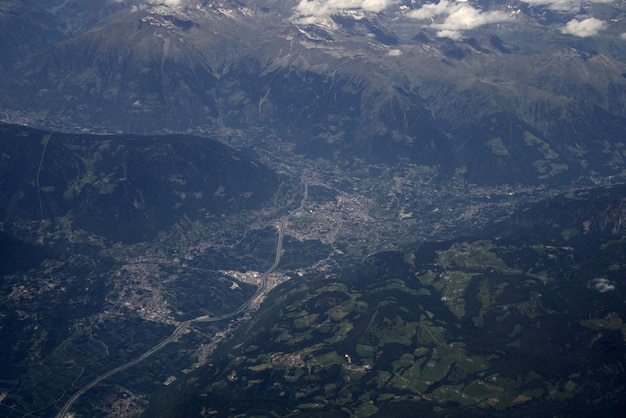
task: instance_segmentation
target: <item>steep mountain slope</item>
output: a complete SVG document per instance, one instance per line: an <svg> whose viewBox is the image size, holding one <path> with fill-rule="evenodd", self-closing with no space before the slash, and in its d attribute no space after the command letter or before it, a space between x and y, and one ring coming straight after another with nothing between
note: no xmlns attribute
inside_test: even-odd
<svg viewBox="0 0 626 418"><path fill-rule="evenodd" d="M494 224L490 231L494 234L498 233L504 236L525 238L551 242L555 245L575 245L579 243L592 243L603 240L607 236L613 235L620 236L626 232L626 202L623 197L626 193L626 188L623 184L610 187L578 191L572 191L549 200L532 205L520 212L510 219Z"/></svg>
<svg viewBox="0 0 626 418"><path fill-rule="evenodd" d="M7 230L32 221L55 225L65 223L113 241L135 242L153 238L162 231L166 231L181 217L198 218L259 207L269 199L276 190L278 182L277 175L266 167L219 143L203 138L175 135L157 137L72 135L46 132L12 125L0 126L0 151L2 158L0 165L0 211Z"/></svg>
<svg viewBox="0 0 626 418"><path fill-rule="evenodd" d="M205 413L236 417L239 413L285 416L393 416L418 412L430 416L517 416L590 415L621 416L624 405L626 338L623 277L625 242L621 225L623 201L626 189L622 187L583 191L536 205L560 220L561 227L579 231L575 241L526 224L533 239L519 238L519 232L504 237L423 244L403 252L390 252L369 257L363 264L331 278L312 277L280 287L258 315L215 354L213 363L163 391L144 416L194 416ZM535 210L514 215L509 222L519 225L522 218L539 221L546 215ZM606 220L606 225L588 221L588 214Z"/></svg>
<svg viewBox="0 0 626 418"><path fill-rule="evenodd" d="M16 64L37 53L44 51L63 39L67 36L67 31L63 22L50 13L42 9L23 1L5 1L0 1L0 51L2 51L2 59L0 63L0 74L4 75Z"/></svg>
<svg viewBox="0 0 626 418"><path fill-rule="evenodd" d="M147 416L257 413L261 415L485 415L518 416L622 413L624 385L624 187L578 189L624 182L626 150L626 7L619 1L497 0L446 1L402 0L94 0L0 1L0 119L13 125L0 125L0 369L0 416L55 415L59 410L86 416L139 415L149 395L178 379L146 412ZM285 283L256 310L271 286ZM239 328L234 340L219 348Z"/></svg>
<svg viewBox="0 0 626 418"><path fill-rule="evenodd" d="M394 163L400 154L413 162L441 167L442 174L463 173L467 181L479 184L509 184L567 183L595 175L607 176L622 174L614 155L620 154L626 131L626 68L619 44L609 42L622 23L617 17L612 32L580 41L554 29L565 22L563 17L539 24L533 7L490 5L481 13L495 13L507 23L457 38L443 38L410 16L424 4L405 5L372 14L337 9L326 17L298 18L304 3L250 1L230 4L207 3L171 5L152 3L119 6L85 31L24 62L0 83L1 103L8 116L59 129L140 132L180 131L219 132L235 129L250 137L259 129L268 130L297 151L313 157L352 159L356 155L372 162ZM620 5L592 8L600 17L620 16Z"/></svg>
<svg viewBox="0 0 626 418"><path fill-rule="evenodd" d="M123 9L134 3L140 3L142 2L119 0L95 0L87 2L80 2L69 0L37 0L36 6L48 11L64 22L69 31L74 35L78 34L90 29L102 19L115 12Z"/></svg>

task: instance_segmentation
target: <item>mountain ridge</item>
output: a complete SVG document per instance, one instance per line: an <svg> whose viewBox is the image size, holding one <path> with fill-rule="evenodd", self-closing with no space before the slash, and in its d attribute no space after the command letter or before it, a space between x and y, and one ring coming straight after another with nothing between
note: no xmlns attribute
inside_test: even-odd
<svg viewBox="0 0 626 418"><path fill-rule="evenodd" d="M93 136L47 132L14 125L0 125L0 146L3 158L0 168L1 190L3 203L0 207L8 231L12 225L30 221L74 224L75 227L103 236L110 240L134 242L154 238L160 230L169 228L181 217L199 218L260 207L276 192L278 181L277 175L265 166L218 142L203 138L180 135L173 135L147 138L129 135L113 136Z"/></svg>
<svg viewBox="0 0 626 418"><path fill-rule="evenodd" d="M498 122L486 123L490 118L503 118L527 125L522 131L500 138L505 148L515 149L524 130L539 138L533 144L548 162L525 161L525 173L514 178L553 182L559 172L570 180L600 172L604 176L622 174L614 169L606 170L607 154L597 152L599 141L622 143L626 128L626 64L606 51L595 51L570 43L563 34L554 37L561 45L524 53L527 43L512 36L528 17L518 17L511 28L493 27L485 34L459 40L434 38L418 41L393 36L391 15L381 13L369 20L364 16L341 12L317 24L298 23L286 5L251 2L228 7L206 4L193 8L180 6L169 8L158 4L120 8L95 25L18 66L0 85L5 97L0 102L6 114L33 115L44 123L54 121L57 130L105 130L109 132L216 132L221 129L271 129L302 152L327 148L326 157L335 152L348 156L354 153L373 161L392 161L398 155L405 155L417 163L440 165L447 173L464 169L466 131L477 131L489 141L490 131L500 132ZM494 167L502 164L497 154L482 154ZM469 176L465 179L478 184L494 181L484 176ZM543 30L531 25L523 30L531 34ZM406 16L398 13L397 20L406 23ZM480 164L477 159L466 164Z"/></svg>
<svg viewBox="0 0 626 418"><path fill-rule="evenodd" d="M0 303L1 365L8 379L0 381L0 413L51 416L59 411L88 416L236 414L335 416L452 415L499 416L620 414L624 405L626 350L624 321L626 112L626 12L623 1L359 0L102 0L77 2L72 0L0 1L0 49L7 54L0 67L0 119L13 125L0 125L0 233L2 272ZM24 11L14 15L2 14L10 7Z"/></svg>

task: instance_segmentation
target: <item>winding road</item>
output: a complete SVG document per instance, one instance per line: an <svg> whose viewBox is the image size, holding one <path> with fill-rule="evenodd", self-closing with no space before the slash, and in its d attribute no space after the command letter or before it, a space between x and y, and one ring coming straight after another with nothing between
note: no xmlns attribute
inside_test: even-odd
<svg viewBox="0 0 626 418"><path fill-rule="evenodd" d="M146 359L183 335L191 324L199 322L214 322L231 318L240 314L249 308L249 306L263 294L267 288L267 279L270 274L275 271L279 264L281 259L283 246L284 232L287 220L293 213L302 208L308 196L308 188L305 182L305 189L303 198L301 202L300 207L291 212L282 219L278 228L278 236L276 246L276 253L273 265L264 272L261 278L261 282L255 294L253 295L235 310L227 314L213 317L208 315L200 316L184 322L177 326L170 336L136 358L109 371L97 377L77 391L63 406L57 414L55 418L65 418L73 405L82 395L106 379L135 365Z"/></svg>

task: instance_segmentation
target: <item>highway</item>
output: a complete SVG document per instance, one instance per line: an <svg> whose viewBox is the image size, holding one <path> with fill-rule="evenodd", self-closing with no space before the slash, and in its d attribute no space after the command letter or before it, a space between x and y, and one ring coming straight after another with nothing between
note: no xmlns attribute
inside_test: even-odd
<svg viewBox="0 0 626 418"><path fill-rule="evenodd" d="M197 322L215 322L234 317L247 310L250 305L266 291L267 287L267 279L270 274L275 271L280 263L283 247L284 231L287 220L299 208L282 218L279 225L275 259L273 265L264 272L261 278L261 282L256 292L247 300L235 310L227 314L213 317L206 315L200 316L184 322L178 325L169 337L159 343L138 357L107 372L97 377L77 391L63 406L57 414L55 418L65 418L73 405L82 395L98 384L112 376L127 369L144 360L160 350L183 335L190 325ZM302 208L306 199L307 193L305 184L305 194L300 206Z"/></svg>

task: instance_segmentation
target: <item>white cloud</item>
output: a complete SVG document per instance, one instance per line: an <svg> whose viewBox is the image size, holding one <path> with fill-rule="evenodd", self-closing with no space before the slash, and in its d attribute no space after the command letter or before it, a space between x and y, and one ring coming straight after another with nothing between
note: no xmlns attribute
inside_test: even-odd
<svg viewBox="0 0 626 418"><path fill-rule="evenodd" d="M184 1L185 0L148 0L144 3L154 5L163 5L171 7L173 7L181 5Z"/></svg>
<svg viewBox="0 0 626 418"><path fill-rule="evenodd" d="M432 3L426 4L420 8L412 11L407 14L410 17L421 20L430 19L442 15L448 14L448 9L455 4L446 0L442 0L436 4Z"/></svg>
<svg viewBox="0 0 626 418"><path fill-rule="evenodd" d="M581 0L521 0L525 3L531 6L544 6L551 10L560 12L573 13L578 12L581 8Z"/></svg>
<svg viewBox="0 0 626 418"><path fill-rule="evenodd" d="M295 11L298 18L299 23L315 23L318 17L327 16L335 14L341 10L359 10L376 13L384 10L390 6L399 2L399 0L328 0L324 1L318 0L300 0L300 3L295 7Z"/></svg>
<svg viewBox="0 0 626 418"><path fill-rule="evenodd" d="M568 34L580 37L585 37L594 36L598 34L598 32L606 28L607 24L603 21L599 19L595 18L586 18L588 19L581 20L573 19L566 24L560 31L564 34Z"/></svg>
<svg viewBox="0 0 626 418"><path fill-rule="evenodd" d="M601 293L604 293L612 291L616 289L616 286L607 279L603 278L596 278L589 282L589 287L594 289Z"/></svg>
<svg viewBox="0 0 626 418"><path fill-rule="evenodd" d="M620 37L622 40L626 40L626 33L622 33Z"/></svg>
<svg viewBox="0 0 626 418"><path fill-rule="evenodd" d="M393 57L402 55L402 51L398 49L391 49L387 54L388 56L392 56Z"/></svg>
<svg viewBox="0 0 626 418"><path fill-rule="evenodd" d="M579 11L582 7L584 3L613 3L615 0L546 0L521 0L525 3L531 6L544 6L551 10L564 13L575 13Z"/></svg>
<svg viewBox="0 0 626 418"><path fill-rule="evenodd" d="M427 4L416 10L409 12L407 16L420 20L426 20L430 19L432 23L427 26L436 29L438 37L445 37L455 39L461 38L463 31L474 29L484 25L504 22L512 18L509 14L499 11L483 11L475 8L466 3L459 3L446 0L442 0L436 4ZM434 19L442 17L443 22L438 22Z"/></svg>
<svg viewBox="0 0 626 418"><path fill-rule="evenodd" d="M150 9L155 10L161 10L165 11L167 7L171 8L180 6L187 2L187 0L146 0L141 4L132 6L131 9L132 12L137 12L137 11ZM116 1L124 1L122 0L113 0Z"/></svg>

